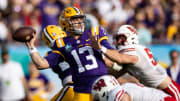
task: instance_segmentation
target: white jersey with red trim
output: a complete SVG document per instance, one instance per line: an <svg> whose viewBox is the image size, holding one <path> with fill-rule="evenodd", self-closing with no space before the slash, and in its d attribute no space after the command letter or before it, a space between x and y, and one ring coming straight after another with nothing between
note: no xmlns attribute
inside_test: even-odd
<svg viewBox="0 0 180 101"><path fill-rule="evenodd" d="M129 73L130 72L133 75L143 84L147 86L156 87L166 78L167 74L165 69L154 60L152 53L149 49L143 46L139 45L128 45L130 46L126 46L120 47L122 48L118 51L121 53L130 55L134 55L138 56L138 62L134 65L125 65L125 67Z"/></svg>
<svg viewBox="0 0 180 101"><path fill-rule="evenodd" d="M121 101L119 100L123 97L122 93L123 95L123 92L127 93L130 97L132 101L164 101L164 98L169 96L169 95L160 90L158 90L154 88L145 87L141 85L132 83L127 83L125 84L124 84L113 90L109 93L109 97L108 101Z"/></svg>

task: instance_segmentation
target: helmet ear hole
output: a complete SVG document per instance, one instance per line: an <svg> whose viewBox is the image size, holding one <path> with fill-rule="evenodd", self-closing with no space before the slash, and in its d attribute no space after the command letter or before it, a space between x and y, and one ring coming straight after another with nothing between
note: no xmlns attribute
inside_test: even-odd
<svg viewBox="0 0 180 101"><path fill-rule="evenodd" d="M105 91L102 96L103 98L105 95Z"/></svg>

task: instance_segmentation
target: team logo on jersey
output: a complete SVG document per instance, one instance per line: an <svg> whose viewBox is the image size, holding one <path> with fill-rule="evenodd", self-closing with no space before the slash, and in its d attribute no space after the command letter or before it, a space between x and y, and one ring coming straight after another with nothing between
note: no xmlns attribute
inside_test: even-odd
<svg viewBox="0 0 180 101"><path fill-rule="evenodd" d="M73 49L72 48L71 44L66 44L65 49L67 49L65 50L69 52Z"/></svg>
<svg viewBox="0 0 180 101"><path fill-rule="evenodd" d="M101 91L102 88L106 86L104 79L100 79L95 85L93 88L93 89L97 91Z"/></svg>

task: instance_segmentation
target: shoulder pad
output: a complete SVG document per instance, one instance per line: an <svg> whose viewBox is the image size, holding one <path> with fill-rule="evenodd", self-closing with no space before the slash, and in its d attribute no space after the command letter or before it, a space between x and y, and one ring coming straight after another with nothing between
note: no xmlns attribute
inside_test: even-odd
<svg viewBox="0 0 180 101"><path fill-rule="evenodd" d="M96 35L94 34L95 32L97 36L98 34L99 36L99 42L101 42L103 40L108 40L108 35L107 37L106 32L102 27L98 26L94 26L96 27L92 27L91 30L92 35Z"/></svg>
<svg viewBox="0 0 180 101"><path fill-rule="evenodd" d="M55 44L57 48L61 48L65 46L65 44L63 38L59 38L55 40Z"/></svg>
<svg viewBox="0 0 180 101"><path fill-rule="evenodd" d="M105 30L104 32L104 28L103 30L100 26L95 26L91 28L91 34L94 35L99 35L99 42L101 42L103 40L108 40L108 35L107 37Z"/></svg>
<svg viewBox="0 0 180 101"><path fill-rule="evenodd" d="M99 35L99 26L95 26L91 28L91 34L94 35Z"/></svg>

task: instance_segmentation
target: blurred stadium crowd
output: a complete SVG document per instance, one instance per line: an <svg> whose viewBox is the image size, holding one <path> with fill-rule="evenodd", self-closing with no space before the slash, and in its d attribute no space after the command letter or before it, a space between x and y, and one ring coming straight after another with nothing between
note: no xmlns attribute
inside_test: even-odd
<svg viewBox="0 0 180 101"><path fill-rule="evenodd" d="M36 45L42 45L41 36L41 30L48 25L58 25L58 18L63 8L69 6L73 5L78 6L83 10L87 18L88 26L100 25L106 29L109 37L109 42L113 44L113 36L116 32L120 25L125 24L130 24L135 26L139 32L139 36L140 44L148 45L153 44L180 44L180 1L178 0L0 0L0 37L1 43L14 43L11 37L14 30L21 26L32 26L36 31L38 35L39 41L38 39ZM14 44L19 44L18 42Z"/></svg>

